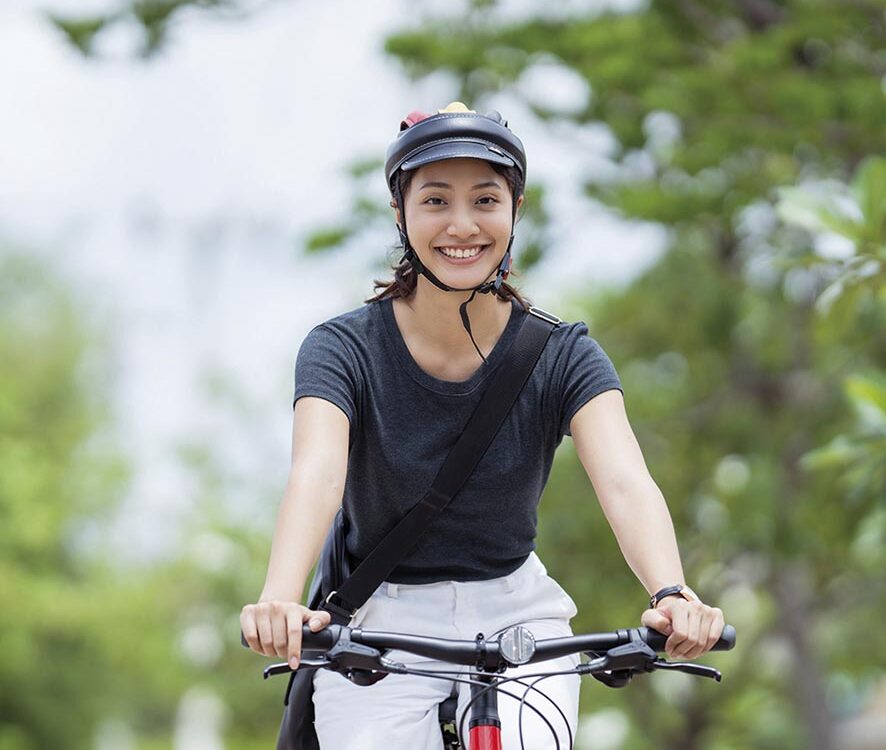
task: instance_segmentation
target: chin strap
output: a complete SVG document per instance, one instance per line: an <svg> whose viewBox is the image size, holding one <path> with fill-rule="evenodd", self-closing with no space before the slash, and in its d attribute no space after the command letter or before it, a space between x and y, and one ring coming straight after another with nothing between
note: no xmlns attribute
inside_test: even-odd
<svg viewBox="0 0 886 750"><path fill-rule="evenodd" d="M405 227L405 212L398 187L395 183L395 197L398 207L401 207L401 214L402 227L398 224L398 230L404 251L401 261L408 260L417 274L422 274L435 286L445 292L459 292L472 291L470 298L459 306L459 311L462 323L470 338L478 354L485 364L486 360L473 337L467 310L467 306L474 298L478 292L482 294L493 292L497 293L508 276L511 264L511 248L514 238L513 229L516 217L516 204L514 202L512 220L512 230L507 248L499 264L495 278L473 288L456 288L448 286L438 279L420 260L418 255L409 243Z"/></svg>

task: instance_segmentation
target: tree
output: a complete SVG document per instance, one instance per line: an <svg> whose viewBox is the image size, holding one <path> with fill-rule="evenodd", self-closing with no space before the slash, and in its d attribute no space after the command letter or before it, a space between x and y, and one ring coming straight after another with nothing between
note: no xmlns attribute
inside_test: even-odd
<svg viewBox="0 0 886 750"><path fill-rule="evenodd" d="M152 58L160 52L168 42L171 30L190 11L210 12L219 17L229 19L242 19L251 12L256 3L245 0L120 0L116 10L88 15L63 13L48 11L46 15L51 24L60 31L71 45L86 57L96 57L96 39L109 28L125 24L136 27L141 31L142 40L138 53L143 58Z"/></svg>
<svg viewBox="0 0 886 750"><path fill-rule="evenodd" d="M834 721L879 677L871 656L883 650L883 636L868 626L882 619L885 518L882 489L882 374L886 352L882 277L866 261L882 262L883 170L865 157L886 152L886 100L882 97L884 16L881 0L735 0L654 0L637 10L504 22L495 2L477 0L461 18L425 22L390 36L386 49L413 79L446 70L458 81L454 96L479 109L488 94L502 90L521 95L515 84L536 63L552 57L588 81L593 95L584 110L563 115L522 94L541 120L607 125L617 141L618 176L608 181L588 179L587 196L627 217L658 222L670 229L668 254L623 291L590 296L582 302L592 330L616 362L625 383L629 413L652 471L671 506L680 533L687 574L705 596L718 597L739 629L740 649L720 660L728 679L720 688L686 687L664 675L622 693L592 693L594 703L609 702L632 717L630 747L799 748L826 750L840 746ZM594 505L575 501L590 489L568 444L560 454L542 504L541 540L546 558L580 602L579 627L608 627L636 617L643 599ZM873 227L873 244L855 245L852 257L871 252L872 258L825 264L807 252L816 232L790 212L815 184L846 185L865 186L862 227ZM543 185L530 186L536 243L531 259L544 252L545 200ZM361 229L345 221L314 236L313 249L332 249ZM357 203L367 221L382 213L369 199ZM846 230L845 216L820 214L817 219ZM650 701L655 683L668 686Z"/></svg>
<svg viewBox="0 0 886 750"><path fill-rule="evenodd" d="M108 409L111 370L107 367L105 335L88 316L86 304L40 261L6 250L0 256L0 601L0 745L6 750L92 747L100 724L107 719L119 719L150 734L161 716L171 725L185 675L175 657L174 632L169 627L176 593L162 576L121 568L109 554L105 541L113 511L128 486L129 471L126 460L115 444L112 416Z"/></svg>
<svg viewBox="0 0 886 750"><path fill-rule="evenodd" d="M499 89L520 95L511 85L542 56L552 56L585 78L594 92L586 110L567 117L579 124L603 121L617 137L623 165L642 155L650 169L638 179L629 169L611 183L588 182L588 196L629 217L660 222L672 231L668 255L621 294L607 295L587 307L593 330L621 368L630 414L653 472L669 501L681 533L688 575L710 594L726 591L727 612L740 626L742 662L732 661L729 685L713 694L698 687L685 696L680 714L653 709L642 689L626 693L620 704L633 714L647 745L674 747L835 747L834 714L825 694L828 675L851 674L856 694L871 678L871 641L860 638L859 621L878 621L883 598L864 594L883 590L873 571L882 561L882 496L874 483L844 492L835 476L808 474L803 457L853 424L839 385L850 371L883 369L883 304L862 310L849 331L816 314L812 304L824 279L787 268L754 218L774 216L778 190L826 175L845 181L867 154L886 151L886 104L880 91L884 26L881 2L654 2L636 12L552 20L541 18L505 25L496 20L496 3L482 3L461 18L402 31L388 39L387 48L414 78L445 69L457 77L460 98L473 104ZM545 550L582 599L582 624L606 625L595 602L606 601L605 614L636 612L639 595L595 510L575 510L575 497L586 484L577 461L567 453L552 478L542 506ZM587 576L587 559L574 553L586 541L610 554L593 556L601 575ZM678 138L656 139L654 125L662 116L677 124ZM530 101L542 119L565 117ZM768 655L784 653L784 669L773 667ZM793 715L775 708L787 702L794 707Z"/></svg>

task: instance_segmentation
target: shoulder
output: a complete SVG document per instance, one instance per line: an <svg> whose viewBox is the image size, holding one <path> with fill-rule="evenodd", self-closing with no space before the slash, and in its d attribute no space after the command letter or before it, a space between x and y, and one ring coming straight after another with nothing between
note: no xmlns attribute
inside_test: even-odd
<svg viewBox="0 0 886 750"><path fill-rule="evenodd" d="M590 335L589 327L585 321L569 321L562 318L555 313L532 305L529 312L549 320L558 322L552 331L549 343L549 357L556 361L577 357L581 358L589 356L595 357L606 356L599 342Z"/></svg>
<svg viewBox="0 0 886 750"><path fill-rule="evenodd" d="M605 391L622 388L617 372L610 359L598 342L589 335L589 328L586 322L581 320L572 322L563 320L555 327L551 334L545 354L546 363L539 374L556 400L550 403L557 410L559 435L569 435L571 418L584 404Z"/></svg>
<svg viewBox="0 0 886 750"><path fill-rule="evenodd" d="M380 317L376 308L379 303L368 303L361 306L337 315L317 324L309 330L302 344L302 348L311 348L317 346L333 347L337 346L353 351L359 348L358 344L372 338L374 330L378 330Z"/></svg>
<svg viewBox="0 0 886 750"><path fill-rule="evenodd" d="M318 324L313 330L320 328L343 335L364 332L373 325L379 303L375 302L364 304L358 307L339 314Z"/></svg>

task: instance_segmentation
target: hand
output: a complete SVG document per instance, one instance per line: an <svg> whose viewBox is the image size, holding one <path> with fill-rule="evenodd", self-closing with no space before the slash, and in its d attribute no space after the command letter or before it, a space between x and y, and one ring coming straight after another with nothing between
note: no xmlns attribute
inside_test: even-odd
<svg viewBox="0 0 886 750"><path fill-rule="evenodd" d="M323 611L314 611L296 602L272 600L244 606L240 616L241 631L251 649L266 656L285 658L293 670L298 667L301 649L302 626L307 621L312 632L316 632L329 625L331 620L330 613Z"/></svg>
<svg viewBox="0 0 886 750"><path fill-rule="evenodd" d="M698 601L688 601L679 596L670 596L660 601L656 608L644 611L641 617L642 624L663 634L669 636L665 644L665 651L670 658L694 659L710 650L720 637L725 623L722 611Z"/></svg>

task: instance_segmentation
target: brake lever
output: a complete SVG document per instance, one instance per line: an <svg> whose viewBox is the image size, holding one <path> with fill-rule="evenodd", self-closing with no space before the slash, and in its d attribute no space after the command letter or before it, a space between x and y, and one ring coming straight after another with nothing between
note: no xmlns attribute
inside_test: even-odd
<svg viewBox="0 0 886 750"><path fill-rule="evenodd" d="M267 679L272 676L288 673L292 671L288 663L279 663L270 665L263 670L263 678Z"/></svg>
<svg viewBox="0 0 886 750"><path fill-rule="evenodd" d="M289 673L302 668L322 668L329 665L329 661L325 659L302 659L298 667L294 670L285 662L270 665L263 670L263 678L267 679L272 676Z"/></svg>
<svg viewBox="0 0 886 750"><path fill-rule="evenodd" d="M720 671L714 668L708 666L686 662L669 662L660 658L651 664L654 669L661 669L679 671L693 675L710 678L718 682L722 681L722 675Z"/></svg>
<svg viewBox="0 0 886 750"><path fill-rule="evenodd" d="M622 688L630 682L634 674L652 671L658 654L642 641L637 640L609 650L599 657L595 652L588 652L597 657L575 669L580 674L590 674L597 680L611 688Z"/></svg>

